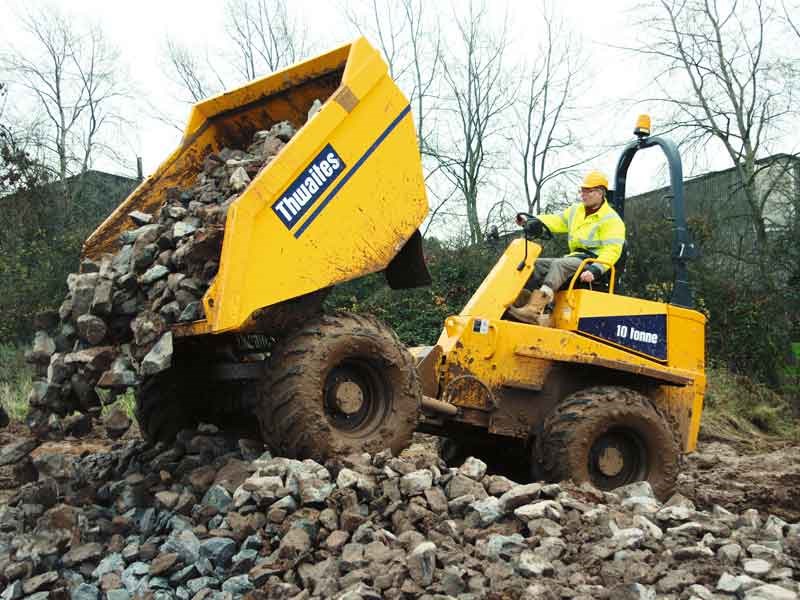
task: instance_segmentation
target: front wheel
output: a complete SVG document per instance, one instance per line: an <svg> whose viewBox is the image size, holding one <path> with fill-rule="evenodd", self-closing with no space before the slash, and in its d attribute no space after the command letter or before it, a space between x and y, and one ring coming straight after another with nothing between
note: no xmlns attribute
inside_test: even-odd
<svg viewBox="0 0 800 600"><path fill-rule="evenodd" d="M324 460L330 456L364 452L374 453L387 448L396 454L409 444L417 423L422 390L411 356L390 328L371 316L337 313L314 319L277 344L270 358L268 373L259 393L258 415L263 437L270 445L292 457Z"/></svg>
<svg viewBox="0 0 800 600"><path fill-rule="evenodd" d="M665 501L674 491L680 463L681 448L678 430L667 414L662 412L646 397L632 389L609 386L599 386L576 392L559 404L545 421L541 437L536 444L537 454L533 459L541 473L549 480L558 481L571 479L577 482L588 481L599 489L609 490L638 481L648 481L657 497Z"/></svg>

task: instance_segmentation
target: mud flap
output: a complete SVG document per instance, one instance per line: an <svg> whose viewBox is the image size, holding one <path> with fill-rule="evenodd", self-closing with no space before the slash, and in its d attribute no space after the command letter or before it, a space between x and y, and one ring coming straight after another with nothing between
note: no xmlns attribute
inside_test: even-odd
<svg viewBox="0 0 800 600"><path fill-rule="evenodd" d="M422 238L420 233L417 229L396 256L392 260L384 271L389 286L393 289L403 289L430 285L432 280L425 262L422 246Z"/></svg>
<svg viewBox="0 0 800 600"><path fill-rule="evenodd" d="M423 395L429 396L438 399L439 389L439 385L437 373L437 368L442 356L442 349L440 345L436 345L428 348L418 359L416 363L416 370L421 382Z"/></svg>

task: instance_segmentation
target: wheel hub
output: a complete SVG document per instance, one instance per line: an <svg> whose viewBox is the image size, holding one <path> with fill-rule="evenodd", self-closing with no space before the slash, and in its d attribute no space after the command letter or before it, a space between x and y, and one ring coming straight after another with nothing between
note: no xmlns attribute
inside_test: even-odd
<svg viewBox="0 0 800 600"><path fill-rule="evenodd" d="M347 415L352 415L358 413L362 408L364 404L364 393L361 387L356 383L352 381L342 381L337 384L333 393L334 398L337 408L343 413Z"/></svg>
<svg viewBox="0 0 800 600"><path fill-rule="evenodd" d="M607 447L602 450L598 460L598 467L603 474L609 477L613 477L619 474L622 470L624 466L624 459L621 452L616 447Z"/></svg>
<svg viewBox="0 0 800 600"><path fill-rule="evenodd" d="M373 369L366 363L350 361L341 364L330 372L325 383L324 394L325 413L330 422L340 431L347 432L353 432L366 426L377 416L380 409L380 391L377 378Z"/></svg>
<svg viewBox="0 0 800 600"><path fill-rule="evenodd" d="M648 460L646 446L635 432L626 428L613 428L596 438L590 450L588 467L591 480L598 488L608 490L647 478Z"/></svg>

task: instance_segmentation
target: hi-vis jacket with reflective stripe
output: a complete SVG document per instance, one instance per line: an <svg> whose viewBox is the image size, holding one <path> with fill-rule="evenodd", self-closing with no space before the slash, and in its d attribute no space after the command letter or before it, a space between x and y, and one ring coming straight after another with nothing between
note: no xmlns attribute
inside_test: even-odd
<svg viewBox="0 0 800 600"><path fill-rule="evenodd" d="M578 256L582 255L591 256L610 264L615 264L621 254L625 240L625 224L608 202L604 201L598 210L587 217L583 203L576 203L566 209L559 215L536 215L538 219L553 233L568 233L568 243L571 256ZM606 271L608 267L604 265L594 264L592 270L596 270L600 274Z"/></svg>

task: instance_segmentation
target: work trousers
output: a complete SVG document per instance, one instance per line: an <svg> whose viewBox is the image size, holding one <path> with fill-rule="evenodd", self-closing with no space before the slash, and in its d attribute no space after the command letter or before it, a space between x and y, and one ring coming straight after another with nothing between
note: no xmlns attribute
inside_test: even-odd
<svg viewBox="0 0 800 600"><path fill-rule="evenodd" d="M553 292L557 292L565 282L569 280L580 266L583 260L581 257L568 256L557 258L540 258L536 260L533 274L529 279L526 285L527 288L533 290L537 289L543 285L547 285Z"/></svg>

